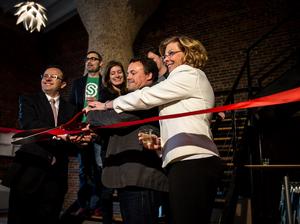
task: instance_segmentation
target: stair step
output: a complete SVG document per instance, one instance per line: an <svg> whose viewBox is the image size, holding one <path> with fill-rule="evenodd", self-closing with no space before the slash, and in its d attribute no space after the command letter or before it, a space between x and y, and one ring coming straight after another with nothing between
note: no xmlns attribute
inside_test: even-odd
<svg viewBox="0 0 300 224"><path fill-rule="evenodd" d="M230 140L233 138L231 137L216 137L212 140L217 141L221 141ZM238 135L237 140L241 140L242 138L243 137L239 136Z"/></svg>
<svg viewBox="0 0 300 224"><path fill-rule="evenodd" d="M233 160L236 150L238 150L242 139L243 134L246 120L247 120L246 116L240 114L236 114L235 119L235 131L233 131L232 122L233 122L232 117L229 116L220 122L214 123L216 121L213 121L212 126L212 130L214 138L213 139L219 151L222 163L223 171L221 179L218 185L218 190L217 195L215 199L214 208L218 209L223 210L226 205L230 199L228 198L232 188L232 182L235 178L235 165ZM233 144L233 140L237 140L234 146ZM236 134L236 138L234 139L234 134Z"/></svg>
<svg viewBox="0 0 300 224"><path fill-rule="evenodd" d="M215 201L217 203L225 203L226 201L226 199L220 198L216 198Z"/></svg>
<svg viewBox="0 0 300 224"><path fill-rule="evenodd" d="M233 170L224 170L223 174L224 172L224 175L232 175L233 174Z"/></svg>
<svg viewBox="0 0 300 224"><path fill-rule="evenodd" d="M116 222L121 222L123 221L121 215L115 214L113 214L113 221ZM103 219L103 217L101 216L96 216L95 215L91 216L88 220L99 221Z"/></svg>
<svg viewBox="0 0 300 224"><path fill-rule="evenodd" d="M244 117L236 117L235 120L238 121L244 121L248 118ZM233 120L230 118L226 118L220 121L222 122L220 123L225 122L230 122ZM213 123L217 121L214 119L211 120L212 124Z"/></svg>
<svg viewBox="0 0 300 224"><path fill-rule="evenodd" d="M228 144L224 144L220 145L217 144L218 149L221 150L233 150L232 145Z"/></svg>
<svg viewBox="0 0 300 224"><path fill-rule="evenodd" d="M233 148L229 147L225 148L226 147L220 147L220 149L217 145L219 153L226 153L226 152L230 153L228 152L232 153L233 152Z"/></svg>
<svg viewBox="0 0 300 224"><path fill-rule="evenodd" d="M218 131L227 131L232 130L232 127L220 127L219 126ZM244 126L237 126L236 129L239 130L243 130L244 128Z"/></svg>
<svg viewBox="0 0 300 224"><path fill-rule="evenodd" d="M233 167L236 165L232 162L223 162L222 165L224 167Z"/></svg>
<svg viewBox="0 0 300 224"><path fill-rule="evenodd" d="M224 156L222 157L221 158L221 159L223 162L228 161L232 161L233 160L232 156L226 156L228 157Z"/></svg>

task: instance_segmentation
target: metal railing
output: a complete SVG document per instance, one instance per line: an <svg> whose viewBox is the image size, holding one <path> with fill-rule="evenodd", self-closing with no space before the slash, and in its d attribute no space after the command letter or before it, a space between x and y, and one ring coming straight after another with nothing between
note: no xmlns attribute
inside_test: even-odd
<svg viewBox="0 0 300 224"><path fill-rule="evenodd" d="M261 88L263 88L262 82L272 75L276 69L277 69L283 64L295 56L295 49L293 48L290 49L290 53L285 57L278 63L268 62L274 65L268 72L261 75L258 74L252 75L251 66L251 56L252 52L258 45L262 43L270 37L275 32L290 21L293 16L284 19L273 27L273 28L263 35L252 44L245 50L245 59L241 67L237 77L234 82L231 89L224 102L224 105L231 104L235 102L235 94L241 91L238 88L238 87L242 79L246 74L246 81L247 85L245 89L248 99L251 99L254 95L254 90L256 91ZM231 111L230 115L232 122L231 128L232 134L231 146L233 151L234 156L237 149L238 150L237 122L236 115L236 111ZM254 117L250 109L248 109L246 115L245 128L252 125ZM232 201L237 199L236 191L231 193L232 200L228 199L229 201L228 206L232 207L224 209L226 211L234 209L232 206L235 206L237 203ZM217 132L219 126L222 121L215 113L214 115L215 122L212 128L213 133ZM252 157L251 150L249 150L249 163L252 164ZM254 77L257 81L258 86L253 86ZM226 219L228 222L228 217L224 220L220 221L220 223L226 223ZM257 142L260 146L259 147L261 151L261 142ZM262 154L260 151L260 158ZM252 176L251 171L250 172L250 176ZM234 170L236 167L233 167ZM234 187L234 184L231 185Z"/></svg>

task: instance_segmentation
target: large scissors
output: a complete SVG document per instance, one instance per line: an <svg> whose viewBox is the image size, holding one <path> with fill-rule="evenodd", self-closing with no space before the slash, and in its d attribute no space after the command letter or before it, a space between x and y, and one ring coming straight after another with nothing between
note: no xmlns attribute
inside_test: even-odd
<svg viewBox="0 0 300 224"><path fill-rule="evenodd" d="M78 113L71 119L66 123L54 128L44 128L32 129L19 132L13 135L11 143L16 145L25 144L36 142L49 140L53 139L54 136L66 134L77 134L83 132L82 130L86 125L86 123L77 122L78 118L85 112L83 111Z"/></svg>

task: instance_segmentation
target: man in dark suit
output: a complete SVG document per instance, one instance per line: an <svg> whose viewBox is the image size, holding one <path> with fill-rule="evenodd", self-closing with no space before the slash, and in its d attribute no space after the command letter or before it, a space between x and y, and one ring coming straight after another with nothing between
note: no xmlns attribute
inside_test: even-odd
<svg viewBox="0 0 300 224"><path fill-rule="evenodd" d="M15 159L10 171L10 198L9 205L8 224L24 224L28 223L41 224L54 224L58 223L61 210L63 204L64 196L67 191L68 149L75 146L63 141L53 139L48 141L42 141L34 143L24 144L16 153ZM65 77L61 69L55 66L52 66L47 68L41 77L41 84L42 92L32 95L20 96L20 102L19 121L21 129L51 128L67 122L75 113L75 108L61 97L59 93L66 85Z"/></svg>

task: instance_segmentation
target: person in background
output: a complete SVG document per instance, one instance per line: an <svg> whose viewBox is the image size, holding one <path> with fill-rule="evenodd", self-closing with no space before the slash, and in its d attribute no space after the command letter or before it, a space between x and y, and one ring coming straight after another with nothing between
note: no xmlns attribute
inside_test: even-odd
<svg viewBox="0 0 300 224"><path fill-rule="evenodd" d="M146 55L148 58L153 60L156 64L158 68L159 72L159 76L157 82L158 83L166 79L167 79L168 75L169 75L168 70L162 59L162 58L160 55L158 48L155 48L153 47L146 50ZM170 216L168 213L170 209L169 208L169 202L168 195L167 193L163 195L164 199L162 200L161 215L167 217L165 218L170 219ZM168 221L171 222L170 220Z"/></svg>
<svg viewBox="0 0 300 224"><path fill-rule="evenodd" d="M99 102L105 102L109 100L112 100L119 96L127 93L126 82L125 71L123 66L120 62L111 60L107 65L104 74L103 83L105 87L103 88L102 93L99 98ZM102 224L112 224L113 206L113 189L103 186L102 191L101 201L101 205L100 205L103 217ZM103 167L105 170L105 156L107 149L109 138L109 134L106 132L101 134L99 141L101 146L101 158L103 163Z"/></svg>
<svg viewBox="0 0 300 224"><path fill-rule="evenodd" d="M68 172L68 150L74 150L74 145L58 140L51 139L34 143L23 144L17 152L12 165L8 182L10 189L8 220L8 224L22 224L26 223L39 224L57 224L59 221L59 217L67 190ZM66 81L66 77L58 66L49 66L41 76L41 84L42 92L34 94L20 96L19 105L19 118L20 128L25 130L43 128L53 128L70 120L75 114L75 108L60 96L60 91L67 85Z"/></svg>
<svg viewBox="0 0 300 224"><path fill-rule="evenodd" d="M168 76L168 70L161 57L160 56L158 49L154 48L149 48L146 52L146 56L150 59L152 59L156 64L158 68L159 72L159 76L157 82L159 82L165 80Z"/></svg>
<svg viewBox="0 0 300 224"><path fill-rule="evenodd" d="M111 134L107 150L104 169L102 176L103 184L108 187L117 189L123 222L126 224L154 224L158 223L158 210L163 192L166 192L168 188L167 178L164 171L161 167L161 159L155 151L145 150L138 140L138 132L144 129L151 129L157 134L158 129L155 124L150 123L146 125L139 125L111 130ZM145 58L135 58L130 61L127 72L127 87L130 92L149 86L156 82L158 75L158 70L156 65L151 59ZM137 120L158 115L157 108L153 108L145 111L136 111L133 113L127 113L117 114L114 110L100 111L95 110L91 111L87 114L88 120L91 125L104 125L116 123L123 121ZM86 109L87 111L92 107L96 108L100 102L91 102Z"/></svg>
<svg viewBox="0 0 300 224"><path fill-rule="evenodd" d="M221 175L221 162L217 148L213 141L210 126L211 114L203 114L163 120L160 121L161 137L161 142L163 165L167 170L169 185L170 206L172 219L175 224L198 223L209 223L212 210L218 182ZM97 104L97 107L90 109L105 110L112 108L119 113L126 111L145 110L158 106L160 110L160 115L175 114L211 108L214 106L214 92L203 70L205 64L208 58L206 50L200 41L195 39L183 36L175 36L167 39L161 43L159 48L165 64L170 74L166 80L151 87L147 87L119 97L112 101L101 104Z"/></svg>
<svg viewBox="0 0 300 224"><path fill-rule="evenodd" d="M103 90L101 95L99 99L100 102L105 102L109 100L112 100L121 95L123 95L127 93L125 71L123 66L120 62L112 60L113 61L108 62L104 75L103 82L105 87Z"/></svg>
<svg viewBox="0 0 300 224"><path fill-rule="evenodd" d="M80 185L78 193L78 199L79 209L73 214L80 216L87 216L91 214L97 216L101 216L101 211L99 207L101 203L101 171L102 167L101 152L101 146L96 143L89 143L79 151L78 158L80 165L79 177L80 181ZM97 101L101 97L103 88L102 77L100 70L103 65L102 57L97 51L89 51L86 56L85 61L85 69L87 74L73 81L71 93L69 101L76 106L78 113L90 102ZM86 116L83 116L82 123L86 122Z"/></svg>

